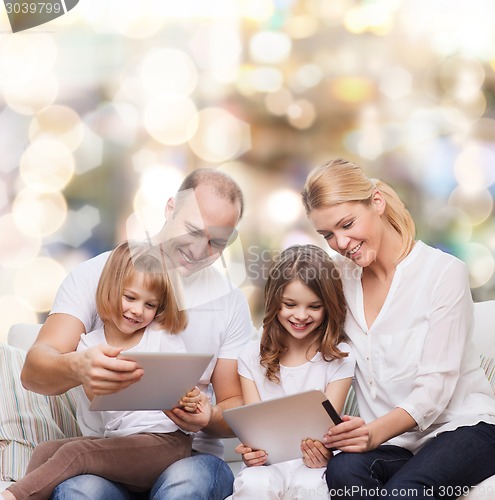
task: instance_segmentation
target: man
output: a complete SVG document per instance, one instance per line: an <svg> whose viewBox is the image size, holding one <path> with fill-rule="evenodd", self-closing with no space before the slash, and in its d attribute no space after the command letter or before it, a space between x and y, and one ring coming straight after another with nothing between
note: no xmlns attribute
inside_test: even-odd
<svg viewBox="0 0 495 500"><path fill-rule="evenodd" d="M196 432L193 449L201 453L177 462L163 473L151 491L151 499L222 499L231 494L233 477L226 463L217 456L221 454L221 445L217 438L233 435L222 416L223 409L242 405L241 389L237 371L237 353L251 333L252 325L246 300L239 290L231 286L210 267L228 243L243 213L243 197L239 186L227 175L212 169L198 169L185 178L176 196L167 202L166 221L160 233L153 238L153 243L160 245L170 268L181 278L184 290L179 302L188 312L188 326L182 334L188 352L214 352L216 362L200 388L208 392L208 381L214 389L216 403L208 421L203 414L193 414L177 409L167 413L181 428ZM21 378L25 388L44 394L58 394L81 384L87 385L95 395L116 392L139 380L143 373L133 362L114 359L119 352L118 348L103 345L81 352L75 352L81 334L102 326L96 312L95 294L99 276L108 256L107 252L81 264L64 280L57 294L51 312L27 356ZM70 499L81 498L94 500L129 499L131 494L121 486L99 477L86 475L67 480L54 491L53 499Z"/></svg>

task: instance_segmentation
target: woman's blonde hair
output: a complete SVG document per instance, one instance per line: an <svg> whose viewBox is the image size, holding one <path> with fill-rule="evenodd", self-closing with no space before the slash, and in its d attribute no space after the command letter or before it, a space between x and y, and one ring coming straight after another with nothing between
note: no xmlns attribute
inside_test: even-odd
<svg viewBox="0 0 495 500"><path fill-rule="evenodd" d="M337 346L344 338L344 323L346 315L346 304L339 272L331 259L325 251L314 245L297 245L284 250L271 266L265 288L265 312L260 347L260 364L266 369L266 377L271 381L280 382L280 356L288 350L288 345L287 341L288 333L278 320L278 313L282 305L282 298L285 287L292 281L299 280L318 296L322 303L325 312L323 321L317 330L317 349L327 361L336 358L346 357L347 353L340 351Z"/></svg>
<svg viewBox="0 0 495 500"><path fill-rule="evenodd" d="M171 333L177 333L185 329L187 325L187 315L184 311L179 310L170 277L166 270L163 257L158 248L150 246L144 243L125 242L116 247L110 255L104 267L97 286L96 299L97 312L104 323L115 319L123 314L122 307L122 300L123 290L136 272L143 273L145 286L156 295L160 302L154 319L155 324Z"/></svg>
<svg viewBox="0 0 495 500"><path fill-rule="evenodd" d="M403 259L411 250L414 243L415 233L415 224L409 212L395 191L387 184L381 181L370 179L365 173L362 168L349 161L340 158L328 162L316 168L308 175L302 194L303 202L307 215L314 209L327 208L337 204L349 202L359 202L370 206L375 190L380 191L385 199L386 205L384 215L392 226L399 234L402 240L402 246L399 260Z"/></svg>

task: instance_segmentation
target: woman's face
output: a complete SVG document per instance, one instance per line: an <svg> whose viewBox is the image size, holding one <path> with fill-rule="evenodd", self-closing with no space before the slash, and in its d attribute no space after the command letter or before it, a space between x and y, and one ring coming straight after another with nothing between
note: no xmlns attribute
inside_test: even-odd
<svg viewBox="0 0 495 500"><path fill-rule="evenodd" d="M370 205L364 203L354 202L341 203L331 207L311 210L308 218L318 233L322 235L332 249L350 259L362 267L366 267L376 260L381 244L384 229L384 225L381 216L386 205L380 192L376 192L371 201Z"/></svg>

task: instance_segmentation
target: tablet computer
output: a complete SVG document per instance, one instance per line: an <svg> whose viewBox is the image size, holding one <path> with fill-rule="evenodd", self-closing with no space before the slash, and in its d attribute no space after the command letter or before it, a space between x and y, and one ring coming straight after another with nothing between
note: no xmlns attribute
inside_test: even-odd
<svg viewBox="0 0 495 500"><path fill-rule="evenodd" d="M137 352L122 352L119 357L135 361L144 371L144 375L139 381L120 391L112 394L95 396L90 405L90 410L168 410L176 406L181 397L195 386L213 358L212 354L183 353Z"/></svg>
<svg viewBox="0 0 495 500"><path fill-rule="evenodd" d="M302 457L300 446L303 439L321 440L329 428L342 421L338 413L331 404L323 392L318 390L312 390L306 392L256 403L223 411L224 418L242 443L253 449L261 449L266 451L268 456L267 464L273 464Z"/></svg>

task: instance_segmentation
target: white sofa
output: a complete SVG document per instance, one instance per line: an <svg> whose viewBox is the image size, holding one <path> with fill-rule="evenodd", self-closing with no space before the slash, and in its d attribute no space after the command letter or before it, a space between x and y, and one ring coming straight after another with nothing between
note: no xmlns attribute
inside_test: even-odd
<svg viewBox="0 0 495 500"><path fill-rule="evenodd" d="M74 408L70 393L61 396L49 397L38 395L25 390L20 386L19 375L25 353L37 335L40 325L21 324L12 326L8 336L8 345L0 344L1 391L0 398L0 492L12 482L4 479L17 479L21 469L26 466L32 448L43 439L52 439L77 434L78 430L74 417ZM480 355L481 364L495 391L495 334L493 323L495 316L495 300L475 304L475 326L474 339ZM465 498L472 500L480 500L495 495L495 475L473 488ZM241 462L233 450L238 442L235 438L225 440L225 459L235 474L241 468ZM354 398L350 395L343 413L354 414L357 410ZM11 422L17 419L17 408L21 414L21 422ZM11 434L20 431L18 437Z"/></svg>

